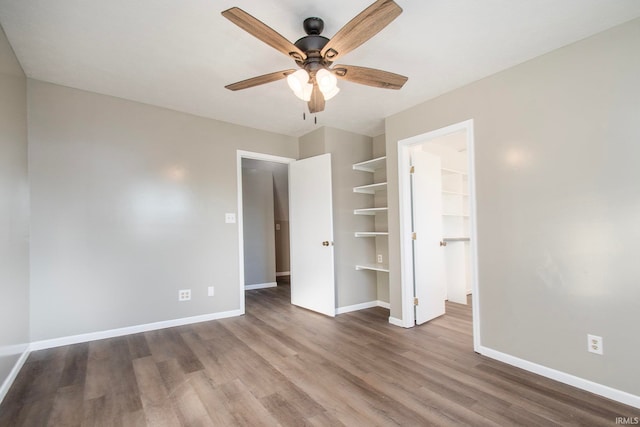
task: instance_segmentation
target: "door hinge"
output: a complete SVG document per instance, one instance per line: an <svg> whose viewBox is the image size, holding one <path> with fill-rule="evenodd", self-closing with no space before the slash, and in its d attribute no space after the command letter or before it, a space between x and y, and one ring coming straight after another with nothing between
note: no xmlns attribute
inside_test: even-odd
<svg viewBox="0 0 640 427"><path fill-rule="evenodd" d="M411 236L412 240L417 240L417 234L416 232L412 232Z"/></svg>
<svg viewBox="0 0 640 427"><path fill-rule="evenodd" d="M410 168L410 172L412 175L415 171L415 168L416 167L412 166Z"/></svg>
<svg viewBox="0 0 640 427"><path fill-rule="evenodd" d="M414 307L415 306L419 305L419 299L416 297L415 296L413 303L414 303Z"/></svg>

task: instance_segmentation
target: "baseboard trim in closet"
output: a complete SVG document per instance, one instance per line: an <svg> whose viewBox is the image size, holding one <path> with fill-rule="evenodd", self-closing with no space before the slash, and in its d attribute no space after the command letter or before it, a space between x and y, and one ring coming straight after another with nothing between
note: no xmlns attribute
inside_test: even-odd
<svg viewBox="0 0 640 427"><path fill-rule="evenodd" d="M393 317L390 316L388 320L390 324L394 325L395 326L402 327L404 328L405 326L402 320L403 319L400 319Z"/></svg>
<svg viewBox="0 0 640 427"><path fill-rule="evenodd" d="M380 307L384 308L389 309L389 303L377 300L378 301L371 301L363 303L348 306L340 307L336 308L336 314L342 314L355 311L376 307Z"/></svg>
<svg viewBox="0 0 640 427"><path fill-rule="evenodd" d="M249 285L245 285L245 290L252 290L270 288L275 287L277 286L277 282L270 282L266 283L254 284Z"/></svg>

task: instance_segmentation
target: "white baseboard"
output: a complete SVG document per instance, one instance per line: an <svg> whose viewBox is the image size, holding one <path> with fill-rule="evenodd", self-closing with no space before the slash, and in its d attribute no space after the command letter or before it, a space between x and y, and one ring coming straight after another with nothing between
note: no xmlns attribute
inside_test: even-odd
<svg viewBox="0 0 640 427"><path fill-rule="evenodd" d="M74 344L115 337L155 330L178 326L231 317L239 316L245 314L240 310L233 310L231 311L221 312L189 317L157 322L127 327L109 330L64 337L32 342L29 350L33 351Z"/></svg>
<svg viewBox="0 0 640 427"><path fill-rule="evenodd" d="M597 383L560 371L550 368L513 356L483 346L479 346L478 352L487 357L498 360L505 363L554 380L619 402L636 408L640 408L640 396L635 395Z"/></svg>
<svg viewBox="0 0 640 427"><path fill-rule="evenodd" d="M378 300L377 302L377 306L387 309L390 309L390 303Z"/></svg>
<svg viewBox="0 0 640 427"><path fill-rule="evenodd" d="M14 365L8 376L5 379L0 387L0 403L2 402L16 378L21 369L26 361L30 353L30 348L29 344L21 345L22 351L17 352L16 354L20 354L20 356Z"/></svg>
<svg viewBox="0 0 640 427"><path fill-rule="evenodd" d="M388 320L390 324L395 325L393 326L405 327L403 321L400 319L393 317L390 316Z"/></svg>
<svg viewBox="0 0 640 427"><path fill-rule="evenodd" d="M284 272L276 272L276 277L284 276L288 276L290 275L290 271L286 271Z"/></svg>
<svg viewBox="0 0 640 427"><path fill-rule="evenodd" d="M247 290L263 289L266 288L277 287L277 283L275 282L270 282L268 283L255 284L249 285L245 285L244 289Z"/></svg>
<svg viewBox="0 0 640 427"><path fill-rule="evenodd" d="M377 301L371 301L354 305L341 307L336 308L336 315L370 308L377 307L390 308L389 303L384 302L379 300Z"/></svg>
<svg viewBox="0 0 640 427"><path fill-rule="evenodd" d="M336 308L336 314L342 314L355 311L371 308L377 306L377 301L370 301L368 302L362 303L349 306L340 307Z"/></svg>

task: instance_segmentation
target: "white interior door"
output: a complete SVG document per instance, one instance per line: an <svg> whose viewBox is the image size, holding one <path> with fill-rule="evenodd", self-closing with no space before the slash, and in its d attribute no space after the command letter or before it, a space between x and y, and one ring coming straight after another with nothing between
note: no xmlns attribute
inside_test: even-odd
<svg viewBox="0 0 640 427"><path fill-rule="evenodd" d="M290 239L291 303L298 306L330 316L335 316L335 294L332 207L331 158L330 153L290 163L289 171Z"/></svg>
<svg viewBox="0 0 640 427"><path fill-rule="evenodd" d="M414 293L419 302L415 307L415 314L416 324L422 324L445 313L445 302L447 289L444 272L444 258L443 247L439 245L443 237L442 214L442 206L441 161L439 156L429 153L415 150L411 155L411 159L414 170L412 177L413 228L416 235L413 246L414 250Z"/></svg>

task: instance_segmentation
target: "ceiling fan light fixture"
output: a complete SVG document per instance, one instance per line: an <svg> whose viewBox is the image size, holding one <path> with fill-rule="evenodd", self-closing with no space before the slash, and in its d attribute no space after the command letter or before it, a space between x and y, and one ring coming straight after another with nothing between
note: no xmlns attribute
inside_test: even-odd
<svg viewBox="0 0 640 427"><path fill-rule="evenodd" d="M304 84L302 90L298 91L294 91L294 94L300 99L306 102L310 101L313 89L313 85L309 83L305 83L307 84Z"/></svg>
<svg viewBox="0 0 640 427"><path fill-rule="evenodd" d="M322 91L325 101L327 101L329 100L339 93L340 89L336 86L330 92L326 92Z"/></svg>
<svg viewBox="0 0 640 427"><path fill-rule="evenodd" d="M312 86L309 82L309 74L303 69L301 69L287 76L287 81L288 85L292 91L297 95L295 96L301 97L305 90L306 86Z"/></svg>
<svg viewBox="0 0 640 427"><path fill-rule="evenodd" d="M337 80L336 76L325 68L322 68L317 71L316 76L316 81L321 91L325 96L325 100L327 94L333 92L337 87Z"/></svg>
<svg viewBox="0 0 640 427"><path fill-rule="evenodd" d="M313 85L308 83L305 83L302 88L298 90L294 90L293 92L296 97L304 101L309 101L311 98L312 93L313 89Z"/></svg>

